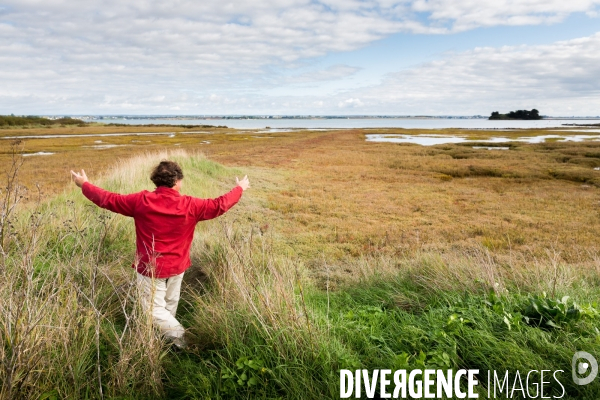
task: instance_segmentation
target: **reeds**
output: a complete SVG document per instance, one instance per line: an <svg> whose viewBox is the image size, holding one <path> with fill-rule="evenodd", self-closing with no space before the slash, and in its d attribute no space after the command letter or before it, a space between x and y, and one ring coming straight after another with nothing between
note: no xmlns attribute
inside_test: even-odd
<svg viewBox="0 0 600 400"><path fill-rule="evenodd" d="M0 289L0 332L4 346L0 348L0 358L4 361L0 370L1 398L34 398L42 396L108 398L119 396L143 398L163 395L165 345L151 325L151 318L141 311L130 265L133 258L133 231L131 221L91 206L76 192L24 210L11 220L10 240L6 240L5 257L0 276L4 283ZM190 330L200 348L211 342L226 345L241 340L247 324L254 326L257 335L272 343L279 357L288 357L290 344L297 348L314 347L308 311L301 301L306 281L303 270L288 259L273 257L259 230L251 227L248 233L226 221L219 224L214 222L200 232L201 237L214 237L208 242L196 241L193 258L201 259L211 290L205 293L198 285L189 288L187 301L197 304L197 312L188 317L192 326ZM124 162L100 181L105 187L125 193L148 188L147 173L156 162L167 157L179 161L184 167L188 192L206 196L221 190L213 177L232 173L198 155L180 152L149 154ZM223 334L231 340L222 342Z"/></svg>

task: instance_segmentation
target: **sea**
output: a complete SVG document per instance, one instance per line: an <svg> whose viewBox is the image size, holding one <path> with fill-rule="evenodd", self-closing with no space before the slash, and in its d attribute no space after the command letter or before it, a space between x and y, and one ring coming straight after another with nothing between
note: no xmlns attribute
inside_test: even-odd
<svg viewBox="0 0 600 400"><path fill-rule="evenodd" d="M514 129L551 128L566 127L570 124L600 124L600 119L566 119L557 118L537 120L488 120L484 118L335 118L329 119L323 118L307 119L303 118L243 119L205 119L137 118L113 118L91 119L95 122L140 125L160 124L171 125L201 125L224 126L237 129L341 129L364 128L396 128L419 129L440 129L453 128L491 130Z"/></svg>

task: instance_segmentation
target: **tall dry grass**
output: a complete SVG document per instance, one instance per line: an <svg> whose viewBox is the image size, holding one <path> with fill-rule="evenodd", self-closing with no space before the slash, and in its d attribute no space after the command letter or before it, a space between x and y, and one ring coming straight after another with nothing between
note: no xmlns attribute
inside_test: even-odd
<svg viewBox="0 0 600 400"><path fill-rule="evenodd" d="M0 289L0 333L4 346L0 347L0 358L4 360L0 374L0 399L48 397L67 398L111 398L117 396L142 398L163 396L165 344L152 326L151 319L139 306L132 268L134 234L131 221L91 206L77 190L9 216L6 223L7 235L3 248L5 252L0 277L4 283ZM200 227L192 256L202 264L211 284L208 293L196 284L189 286L188 301L197 303L196 313L188 318L192 321L190 332L200 348L227 335L236 336L239 341L248 323L273 344L280 356L286 357L291 343L299 348L311 347L311 325L303 298L306 279L302 268L288 259L274 257L261 237L260 231L251 226L248 237L237 227L233 228L231 218L222 222L213 222ZM198 196L215 196L223 191L222 177L226 175L232 183L235 173L207 160L201 155L178 151L147 154L120 163L104 177L89 177L103 187L124 193L149 189L148 173L157 162L166 158L178 161L185 171L185 191Z"/></svg>
<svg viewBox="0 0 600 400"><path fill-rule="evenodd" d="M60 398L109 397L120 395L133 395L138 392L160 394L162 370L159 360L163 350L162 341L153 330L148 316L142 312L137 301L136 288L130 284L132 277L131 271L123 268L123 258L107 249L108 241L120 239L117 224L106 214L92 213L82 204L59 198L48 205L40 205L14 218L7 250L8 254L0 272L3 284L0 290L0 326L3 345L0 349L0 358L4 361L0 373L2 384L0 398L37 398L43 396Z"/></svg>
<svg viewBox="0 0 600 400"><path fill-rule="evenodd" d="M160 361L165 351L164 343L152 327L151 321L138 304L137 288L133 284L134 272L130 267L133 257L131 224L126 220L90 206L79 193L73 192L45 203L41 202L18 213L4 211L2 225L4 236L2 245L3 255L0 274L3 284L0 290L0 333L3 345L0 349L0 357L3 361L0 371L0 399L45 397L74 398L137 397L161 395L164 372ZM116 184L143 185L133 171L139 169L144 173L143 161L139 160L143 167L137 168L134 163L122 166L114 176ZM19 186L13 185L3 203L5 210L14 210L8 200L18 194ZM20 159L14 158L17 168Z"/></svg>

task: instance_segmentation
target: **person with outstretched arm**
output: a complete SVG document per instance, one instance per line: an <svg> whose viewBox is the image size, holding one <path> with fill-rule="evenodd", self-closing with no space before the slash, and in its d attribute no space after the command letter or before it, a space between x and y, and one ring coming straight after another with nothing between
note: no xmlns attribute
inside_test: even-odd
<svg viewBox="0 0 600 400"><path fill-rule="evenodd" d="M215 218L225 213L239 201L243 193L249 186L249 181L246 175L242 180L236 179L237 185L229 192L215 199L202 199L180 194L183 177L182 168L174 161L162 161L153 169L150 178L157 188L153 192L145 191L125 195L109 192L94 185L89 182L84 170L79 173L71 171L72 179L86 197L98 206L123 215L134 218L136 234L136 258L133 266L137 271L137 280L142 298L142 306L152 314L154 324L158 326L162 334L178 348L186 348L184 329L175 316L180 295L180 287L185 270L191 265L190 250L196 224L200 221Z"/></svg>

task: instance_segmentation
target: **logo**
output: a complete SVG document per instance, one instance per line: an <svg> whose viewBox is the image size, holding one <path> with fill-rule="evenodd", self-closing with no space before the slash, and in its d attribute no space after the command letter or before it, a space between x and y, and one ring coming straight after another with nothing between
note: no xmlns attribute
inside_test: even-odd
<svg viewBox="0 0 600 400"><path fill-rule="evenodd" d="M596 377L598 373L598 364L596 359L592 355L584 351L580 351L575 353L572 359L572 376L575 384L580 385L586 385L592 382Z"/></svg>

